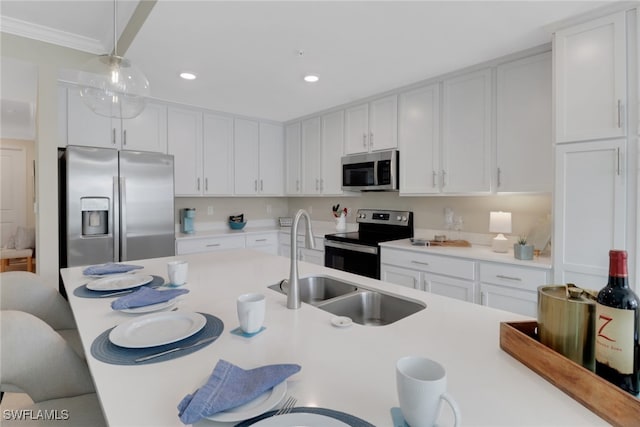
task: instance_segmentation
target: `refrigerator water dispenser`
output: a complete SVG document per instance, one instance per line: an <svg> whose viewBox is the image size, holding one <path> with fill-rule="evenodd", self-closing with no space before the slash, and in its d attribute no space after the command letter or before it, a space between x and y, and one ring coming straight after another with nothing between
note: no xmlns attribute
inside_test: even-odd
<svg viewBox="0 0 640 427"><path fill-rule="evenodd" d="M108 224L109 198L101 197L96 197L92 198L84 197L81 200L82 222L82 235L85 236L108 235Z"/></svg>

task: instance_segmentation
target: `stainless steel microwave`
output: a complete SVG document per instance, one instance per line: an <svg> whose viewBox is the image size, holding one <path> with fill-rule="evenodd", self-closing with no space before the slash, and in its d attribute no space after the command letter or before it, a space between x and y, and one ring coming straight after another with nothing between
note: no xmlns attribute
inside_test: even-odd
<svg viewBox="0 0 640 427"><path fill-rule="evenodd" d="M342 189L348 191L397 191L399 188L399 154L398 150L390 150L363 154L346 155L342 157Z"/></svg>

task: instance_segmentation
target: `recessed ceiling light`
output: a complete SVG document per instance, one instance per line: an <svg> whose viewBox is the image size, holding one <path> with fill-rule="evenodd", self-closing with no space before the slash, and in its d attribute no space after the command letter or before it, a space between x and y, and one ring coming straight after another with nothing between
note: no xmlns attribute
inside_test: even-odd
<svg viewBox="0 0 640 427"><path fill-rule="evenodd" d="M181 74L180 72L180 77L186 80L194 80L196 79L196 75L192 73L186 72L182 72Z"/></svg>
<svg viewBox="0 0 640 427"><path fill-rule="evenodd" d="M309 83L313 83L318 81L319 79L320 78L316 75L310 74L305 76L304 75L304 80Z"/></svg>

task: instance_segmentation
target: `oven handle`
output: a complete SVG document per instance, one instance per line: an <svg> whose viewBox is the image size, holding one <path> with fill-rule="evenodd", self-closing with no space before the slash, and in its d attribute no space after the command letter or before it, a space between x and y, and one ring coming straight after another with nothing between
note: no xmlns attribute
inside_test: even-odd
<svg viewBox="0 0 640 427"><path fill-rule="evenodd" d="M324 244L325 247L330 247L364 253L378 255L378 247L374 247L355 244L340 242L333 241L325 239Z"/></svg>

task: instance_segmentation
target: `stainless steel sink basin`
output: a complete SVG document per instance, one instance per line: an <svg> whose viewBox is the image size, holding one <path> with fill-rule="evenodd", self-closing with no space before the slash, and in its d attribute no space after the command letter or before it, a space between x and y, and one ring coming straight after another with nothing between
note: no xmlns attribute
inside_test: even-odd
<svg viewBox="0 0 640 427"><path fill-rule="evenodd" d="M318 275L320 276L312 276L299 279L301 300L306 303L316 305L324 301L357 291L357 286L351 283L327 276ZM269 288L287 295L288 286L288 282L285 281L269 286Z"/></svg>
<svg viewBox="0 0 640 427"><path fill-rule="evenodd" d="M338 298L318 305L319 308L339 316L346 316L352 319L353 322L363 325L380 326L390 324L426 308L424 303L369 290L361 290L354 294Z"/></svg>

